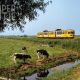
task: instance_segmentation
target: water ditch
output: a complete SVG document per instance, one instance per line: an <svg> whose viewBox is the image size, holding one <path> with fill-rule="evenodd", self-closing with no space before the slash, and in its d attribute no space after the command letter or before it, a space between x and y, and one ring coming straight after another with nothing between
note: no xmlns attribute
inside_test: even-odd
<svg viewBox="0 0 80 80"><path fill-rule="evenodd" d="M51 75L60 70L61 71L72 68L79 64L80 64L80 60L76 60L75 62L64 63L64 64L57 66L53 68L47 69L49 70L40 71L39 73L35 73L30 76L27 76L25 75L20 78L20 80L36 80L40 78L41 77L47 77Z"/></svg>

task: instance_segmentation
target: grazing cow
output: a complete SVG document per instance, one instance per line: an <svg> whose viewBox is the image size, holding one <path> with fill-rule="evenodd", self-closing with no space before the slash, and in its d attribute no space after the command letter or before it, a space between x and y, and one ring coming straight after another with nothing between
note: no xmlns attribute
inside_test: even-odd
<svg viewBox="0 0 80 80"><path fill-rule="evenodd" d="M26 50L26 47L22 47L22 50Z"/></svg>
<svg viewBox="0 0 80 80"><path fill-rule="evenodd" d="M46 50L40 49L41 50L37 50L38 59L40 59L41 54L43 56L43 60L45 56L46 57L48 58L49 56L48 52Z"/></svg>
<svg viewBox="0 0 80 80"><path fill-rule="evenodd" d="M24 53L28 53L28 49L27 51L26 47L22 47L23 54Z"/></svg>
<svg viewBox="0 0 80 80"><path fill-rule="evenodd" d="M50 73L49 72L48 70L44 71L46 70L42 71L41 71L38 73L37 74L38 77L48 77L46 76Z"/></svg>
<svg viewBox="0 0 80 80"><path fill-rule="evenodd" d="M19 59L24 61L25 64L25 60L29 58L31 58L31 56L26 54L20 53L15 53L14 56L14 63L16 63L16 59Z"/></svg>

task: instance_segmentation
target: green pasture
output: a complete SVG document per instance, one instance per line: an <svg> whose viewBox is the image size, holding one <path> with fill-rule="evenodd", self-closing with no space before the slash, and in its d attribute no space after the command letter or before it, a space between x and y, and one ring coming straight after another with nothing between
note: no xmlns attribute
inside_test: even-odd
<svg viewBox="0 0 80 80"><path fill-rule="evenodd" d="M31 55L31 59L30 59L25 62L33 63L34 65L37 61L37 49L43 49L47 50L49 54L49 58L53 59L51 58L55 57L59 57L69 54L75 53L79 55L80 55L80 39L79 37L74 39L40 39L33 36L9 36L5 37L0 37L0 70L1 68L5 68L16 67L14 66L19 67L17 66L23 62L19 60L17 60L17 64L14 64L13 57L12 55L15 53L19 53L23 52L22 49L22 47L26 46L25 47L27 48L28 52L25 53ZM31 75L34 71L39 70L34 68L32 69L33 68L28 68L26 71L26 73L29 73ZM44 65L40 68L44 69L42 68L48 68L53 67L53 62L49 63L45 65ZM60 78L61 77L67 75L66 73L68 72L64 72L64 75L60 73L55 73L55 75L57 74L61 74ZM51 79L51 78L53 79L51 75L49 78ZM46 79L46 78L43 80L48 80L50 79ZM53 80L57 80L59 79L55 79Z"/></svg>
<svg viewBox="0 0 80 80"><path fill-rule="evenodd" d="M58 57L64 54L65 54L70 51L74 51L79 53L80 51L80 38L67 40L55 39L56 40L50 39L39 39L35 37L3 37L1 38L0 39L0 68L7 67L11 67L15 65L13 61L13 57L11 57L13 53L18 53L22 52L21 48L25 46L27 48L28 52L27 54L30 54L32 58L31 59L30 61L33 63L35 63L37 59L36 50L39 49L46 49L48 52L50 56L51 57L58 56Z"/></svg>
<svg viewBox="0 0 80 80"><path fill-rule="evenodd" d="M50 56L57 56L61 55L66 52L66 50L59 47L58 46L54 47L42 46L42 43L38 43L31 41L26 40L22 40L12 39L0 38L0 68L6 67L4 68L9 67L11 67L15 65L13 61L13 56L12 58L13 53L19 53L23 51L21 50L23 46L24 47L25 46L27 48L28 52L27 54L30 54L32 58L31 59L30 61L34 63L35 63L37 59L37 57L36 53L37 55L36 50L39 49L46 49L48 52Z"/></svg>

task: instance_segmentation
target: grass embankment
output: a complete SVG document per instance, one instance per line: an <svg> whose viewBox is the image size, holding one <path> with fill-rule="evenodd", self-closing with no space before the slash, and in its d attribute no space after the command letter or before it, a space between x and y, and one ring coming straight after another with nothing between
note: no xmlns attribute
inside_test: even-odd
<svg viewBox="0 0 80 80"><path fill-rule="evenodd" d="M48 46L53 47L57 45L63 47L61 48L65 48L69 50L70 48L70 50L74 50L80 52L80 37L76 37L76 35L74 39L50 39L38 38L34 36L20 36L22 37L18 36L17 38L17 35L15 39L15 37L5 37L8 38L19 40L25 40L35 42L39 44L41 44L39 43L50 45Z"/></svg>
<svg viewBox="0 0 80 80"><path fill-rule="evenodd" d="M55 45L62 46L60 47L70 50L68 49L73 50L80 52L80 37L75 38L77 37L73 38L75 39L42 39L44 38L40 39L42 38L30 37L22 37L30 41L36 42L40 43L47 44L52 47L57 46Z"/></svg>
<svg viewBox="0 0 80 80"><path fill-rule="evenodd" d="M6 68L7 70L11 68L11 69L15 67L16 66L18 66L20 62L18 60L18 64L15 65L11 56L12 56L13 52L14 53L22 52L21 48L25 46L28 50L28 54L30 54L32 58L31 59L31 60L26 61L28 62L32 65L27 66L26 63L23 67L22 65L20 72L22 69L22 71L26 71L27 74L31 74L41 68L43 69L45 68L49 68L57 65L62 63L63 62L68 59L67 56L75 58L74 54L76 55L78 54L77 58L80 54L79 55L80 49L80 38L76 39L68 40L62 40L54 39L56 40L44 39L39 39L35 37L5 37L7 38L3 37L5 38L0 38L0 68L3 72L3 69L5 74L6 69L5 71ZM50 56L49 59L51 59L51 61L46 62L47 60L46 61L41 63L37 62L37 57L36 53L37 55L36 50L38 49L46 49L48 52ZM72 55L73 53L73 56L70 56L70 54ZM25 69L23 69L24 67ZM25 67L26 65L26 68Z"/></svg>
<svg viewBox="0 0 80 80"><path fill-rule="evenodd" d="M56 72L48 77L44 78L40 78L40 80L80 80L80 65L77 66L67 70L59 71Z"/></svg>

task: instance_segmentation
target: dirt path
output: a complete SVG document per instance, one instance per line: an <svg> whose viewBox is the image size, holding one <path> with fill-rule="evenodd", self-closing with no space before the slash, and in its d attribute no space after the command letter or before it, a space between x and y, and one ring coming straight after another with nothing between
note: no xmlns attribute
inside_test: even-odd
<svg viewBox="0 0 80 80"><path fill-rule="evenodd" d="M15 80L13 79L2 77L0 77L0 80Z"/></svg>
<svg viewBox="0 0 80 80"><path fill-rule="evenodd" d="M29 68L37 68L35 69L42 67L40 66L44 66L45 64L45 66L49 65L49 63L53 64L55 66L51 66L53 67L64 63L74 61L79 58L76 53L76 55L74 54L68 54L70 55L66 55L57 57L50 58L42 61L38 60L37 60L35 64L33 63L27 64L23 64L17 68L17 70L18 72L24 70L28 69Z"/></svg>

